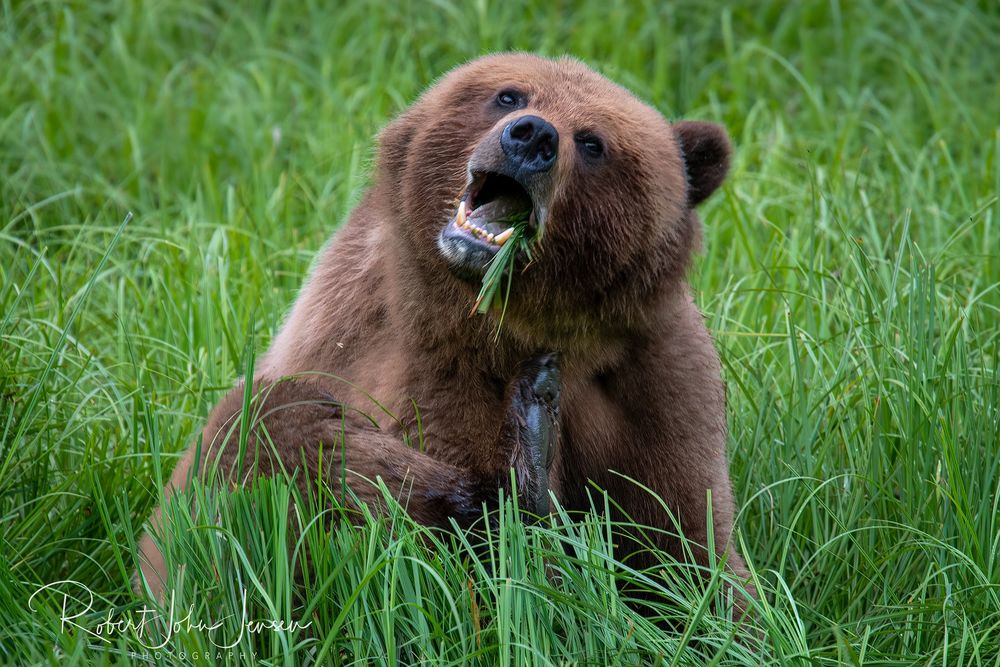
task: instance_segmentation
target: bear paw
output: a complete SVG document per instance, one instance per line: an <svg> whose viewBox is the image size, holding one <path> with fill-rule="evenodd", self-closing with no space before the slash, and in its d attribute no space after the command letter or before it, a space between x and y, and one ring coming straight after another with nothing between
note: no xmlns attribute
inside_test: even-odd
<svg viewBox="0 0 1000 667"><path fill-rule="evenodd" d="M512 454L512 464L516 471L519 496L523 507L540 516L547 515L549 510L548 475L557 445L559 425L559 399L561 386L558 354L550 353L536 356L523 362L512 384L511 403L508 414L513 423L516 440Z"/></svg>

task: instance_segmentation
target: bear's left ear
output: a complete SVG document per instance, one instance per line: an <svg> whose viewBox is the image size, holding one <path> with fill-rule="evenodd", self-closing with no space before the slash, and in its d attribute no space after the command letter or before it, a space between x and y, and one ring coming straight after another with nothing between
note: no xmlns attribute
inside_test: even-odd
<svg viewBox="0 0 1000 667"><path fill-rule="evenodd" d="M672 125L681 147L686 170L688 186L688 206L694 207L706 199L722 184L729 170L731 147L725 128L717 124L700 121L680 121Z"/></svg>

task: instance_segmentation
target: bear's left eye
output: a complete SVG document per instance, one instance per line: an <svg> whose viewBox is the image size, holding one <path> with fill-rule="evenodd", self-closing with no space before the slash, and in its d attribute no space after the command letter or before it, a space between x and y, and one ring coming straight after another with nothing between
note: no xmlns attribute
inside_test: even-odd
<svg viewBox="0 0 1000 667"><path fill-rule="evenodd" d="M605 152L605 147L603 141L595 135L587 133L579 134L575 137L577 145L584 154L592 158L599 158L603 156Z"/></svg>
<svg viewBox="0 0 1000 667"><path fill-rule="evenodd" d="M522 94L515 90L501 90L495 97L495 102L499 107L512 109L519 108L522 104L523 98Z"/></svg>

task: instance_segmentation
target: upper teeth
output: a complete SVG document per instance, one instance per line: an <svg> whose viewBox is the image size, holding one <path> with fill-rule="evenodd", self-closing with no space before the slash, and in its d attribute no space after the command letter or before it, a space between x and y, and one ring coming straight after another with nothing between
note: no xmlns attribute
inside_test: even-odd
<svg viewBox="0 0 1000 667"><path fill-rule="evenodd" d="M513 227L508 228L499 234L494 235L487 230L478 226L469 220L466 213L466 204L463 199L459 205L455 221L456 226L466 229L478 237L494 245L501 246L510 238L513 233Z"/></svg>

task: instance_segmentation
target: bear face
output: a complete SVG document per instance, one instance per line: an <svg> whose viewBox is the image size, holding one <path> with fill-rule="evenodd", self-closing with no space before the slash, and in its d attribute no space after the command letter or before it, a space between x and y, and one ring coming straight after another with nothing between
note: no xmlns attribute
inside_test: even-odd
<svg viewBox="0 0 1000 667"><path fill-rule="evenodd" d="M709 123L670 123L628 91L572 59L550 60L524 54L502 54L480 59L449 72L381 136L378 172L407 255L427 281L459 281L473 300L487 266L507 237L511 214L529 214L528 234L538 238L530 263L522 252L516 261L507 315L512 331L541 344L565 347L578 332L614 328L641 319L664 286L679 282L700 236L700 224L692 209L720 185L728 168L729 144L723 130Z"/></svg>

